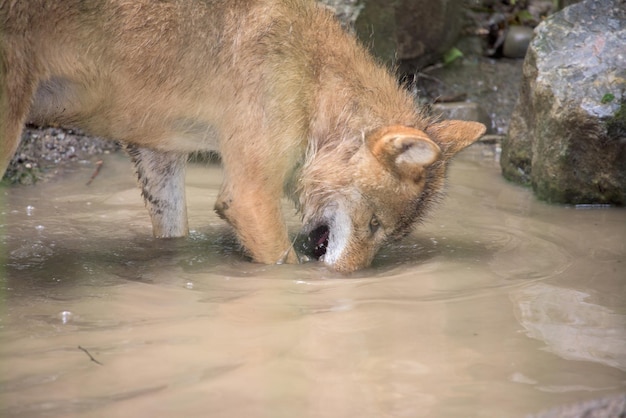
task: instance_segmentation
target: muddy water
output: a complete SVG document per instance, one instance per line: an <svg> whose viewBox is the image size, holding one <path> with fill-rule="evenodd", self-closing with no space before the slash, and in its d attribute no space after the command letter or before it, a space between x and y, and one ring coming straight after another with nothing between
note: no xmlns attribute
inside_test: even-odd
<svg viewBox="0 0 626 418"><path fill-rule="evenodd" d="M297 266L264 266L245 262L223 224L211 211L220 177L218 169L192 166L187 179L191 234L190 239L155 242L127 160L118 154L106 158L101 173L90 186L84 186L94 168L88 165L45 185L1 190L2 195L0 357L0 417L517 417L553 406L626 391L626 211L622 209L554 207L536 201L527 190L503 182L486 148L471 148L455 161L450 176L449 197L432 218L411 236L381 253L371 269L345 278L315 263ZM296 231L297 217L289 221Z"/></svg>

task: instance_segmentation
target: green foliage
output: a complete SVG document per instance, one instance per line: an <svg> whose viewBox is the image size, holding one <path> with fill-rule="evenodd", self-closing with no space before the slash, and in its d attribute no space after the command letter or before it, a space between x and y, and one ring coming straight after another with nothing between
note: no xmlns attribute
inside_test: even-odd
<svg viewBox="0 0 626 418"><path fill-rule="evenodd" d="M621 105L615 115L607 121L607 133L610 139L619 140L622 138L626 138L626 98L622 98Z"/></svg>
<svg viewBox="0 0 626 418"><path fill-rule="evenodd" d="M614 95L610 93L607 93L602 97L601 102L603 104L607 104L611 102L615 99L615 97Z"/></svg>
<svg viewBox="0 0 626 418"><path fill-rule="evenodd" d="M535 21L535 18L529 11L525 10L521 10L516 13L515 18L520 24L530 23Z"/></svg>
<svg viewBox="0 0 626 418"><path fill-rule="evenodd" d="M448 65L457 60L458 59L463 57L463 53L457 48L453 47L444 54L443 59L444 65Z"/></svg>

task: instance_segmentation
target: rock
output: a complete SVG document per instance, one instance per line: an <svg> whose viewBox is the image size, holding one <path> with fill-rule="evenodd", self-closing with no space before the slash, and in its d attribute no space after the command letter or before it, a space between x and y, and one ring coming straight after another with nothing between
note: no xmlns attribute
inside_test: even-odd
<svg viewBox="0 0 626 418"><path fill-rule="evenodd" d="M463 0L397 0L396 5L397 37L398 49L398 59L403 62L404 66L411 66L415 68L421 68L439 60L442 55L453 47L463 26Z"/></svg>
<svg viewBox="0 0 626 418"><path fill-rule="evenodd" d="M350 28L354 26L354 23L364 6L360 0L319 0L320 2L328 6L335 14L344 25L345 27Z"/></svg>
<svg viewBox="0 0 626 418"><path fill-rule="evenodd" d="M504 40L502 53L504 57L511 58L524 58L534 32L531 28L524 26L513 25L509 27Z"/></svg>
<svg viewBox="0 0 626 418"><path fill-rule="evenodd" d="M437 103L431 106L434 114L440 114L445 119L452 119L481 122L487 127L487 133L493 133L492 122L487 112L479 105L473 102L452 102L448 103Z"/></svg>
<svg viewBox="0 0 626 418"><path fill-rule="evenodd" d="M346 26L352 26L363 43L369 46L374 55L393 65L401 61L408 72L436 61L453 46L462 27L462 14L463 0L398 0L394 1L382 0L320 0L333 9Z"/></svg>
<svg viewBox="0 0 626 418"><path fill-rule="evenodd" d="M511 115L519 95L519 87L518 82L522 76L522 60L494 59L479 57L475 59L464 59L447 66L433 69L424 74L418 74L416 83L418 87L417 94L421 101L436 101L441 98L449 98L462 97L462 100L477 103L488 113L492 122L490 126L495 134L504 134L508 131Z"/></svg>
<svg viewBox="0 0 626 418"><path fill-rule="evenodd" d="M4 175L4 179L10 183L31 184L52 174L50 169L66 162L88 159L92 156L115 151L120 148L119 144L113 141L95 137L88 136L77 130L67 130L53 127L41 128L29 125L24 130L19 148L13 157Z"/></svg>
<svg viewBox="0 0 626 418"><path fill-rule="evenodd" d="M503 175L508 179L531 186L539 198L550 202L576 204L626 204L626 8L623 0L585 0L551 16L538 26L525 59L520 96L512 115L508 136L503 140L501 163Z"/></svg>
<svg viewBox="0 0 626 418"><path fill-rule="evenodd" d="M582 0L558 0L558 5L560 9L567 7L573 4L579 3Z"/></svg>
<svg viewBox="0 0 626 418"><path fill-rule="evenodd" d="M362 9L354 23L354 28L358 37L364 44L368 46L371 52L387 64L394 65L397 59L398 47L399 47L397 34L400 29L396 16L396 3L383 0L364 0Z"/></svg>
<svg viewBox="0 0 626 418"><path fill-rule="evenodd" d="M582 402L573 405L569 405L556 408L534 415L529 416L528 418L618 418L623 418L626 414L626 394L619 394L613 396Z"/></svg>

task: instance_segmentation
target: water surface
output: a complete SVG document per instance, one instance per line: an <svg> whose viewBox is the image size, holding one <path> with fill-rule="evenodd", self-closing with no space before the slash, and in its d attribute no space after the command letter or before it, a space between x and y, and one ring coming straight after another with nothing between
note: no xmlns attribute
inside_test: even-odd
<svg viewBox="0 0 626 418"><path fill-rule="evenodd" d="M0 271L0 416L31 417L520 417L549 407L626 391L626 213L625 209L552 206L536 201L528 190L504 182L487 148L472 147L455 160L451 171L448 197L428 221L403 241L383 250L370 269L348 276L338 275L316 263L293 266L266 266L246 262L224 224L211 210L221 178L217 167L192 166L187 178L191 237L185 240L155 241L128 160L122 155L107 156L98 177L86 187L95 166L87 164L46 184L1 190L0 255L4 269ZM299 218L291 217L290 225L296 233Z"/></svg>

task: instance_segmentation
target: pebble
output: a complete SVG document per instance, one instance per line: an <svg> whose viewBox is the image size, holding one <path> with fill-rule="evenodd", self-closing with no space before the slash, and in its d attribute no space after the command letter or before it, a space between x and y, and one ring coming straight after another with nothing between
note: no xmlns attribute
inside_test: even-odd
<svg viewBox="0 0 626 418"><path fill-rule="evenodd" d="M531 40L533 36L533 29L525 26L514 26L509 27L503 44L503 48L502 52L504 57L511 58L524 58L525 56Z"/></svg>

